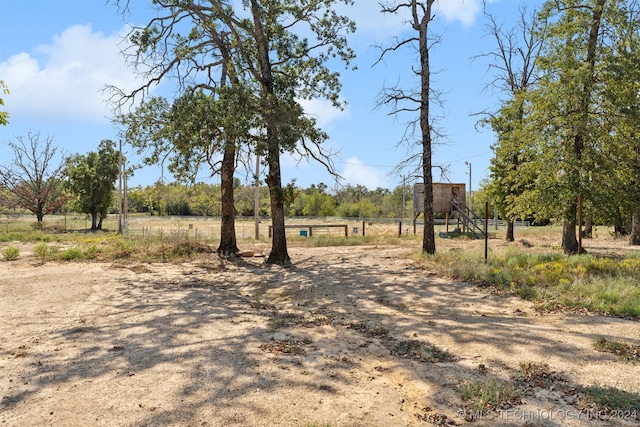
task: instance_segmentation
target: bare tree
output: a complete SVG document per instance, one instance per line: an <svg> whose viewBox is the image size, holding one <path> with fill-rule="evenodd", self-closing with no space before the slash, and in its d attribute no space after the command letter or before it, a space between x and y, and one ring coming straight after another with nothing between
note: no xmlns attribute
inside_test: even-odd
<svg viewBox="0 0 640 427"><path fill-rule="evenodd" d="M489 69L495 71L495 78L487 85L507 94L509 98L502 106L498 113L484 113L490 117L484 120L491 124L498 137L498 143L493 147L495 154L491 167L492 180L488 189L495 198L496 205L507 222L506 241L514 241L514 221L516 217L516 200L528 183L524 181L531 175L520 173L520 165L527 160L528 142L524 132L525 124L525 105L528 88L536 82L536 61L542 45L543 28L536 28L536 12L529 14L524 4L520 9L519 19L515 27L504 29L503 25L497 22L493 15L486 13L488 21L486 26L487 32L494 40L496 44L495 50L477 56L490 58Z"/></svg>
<svg viewBox="0 0 640 427"><path fill-rule="evenodd" d="M17 207L27 210L36 216L38 224L41 228L44 216L53 213L68 201L68 196L64 195L63 184L66 163L62 155L56 159L58 150L53 144L53 137L48 136L43 146L40 141L40 134L28 131L26 139L22 136L17 137L17 143L9 142L9 146L14 152L13 162L7 166L0 165L0 184L7 188L11 198L10 203Z"/></svg>
<svg viewBox="0 0 640 427"><path fill-rule="evenodd" d="M430 104L432 97L432 93L430 84L431 74L429 51L431 44L434 40L430 38L429 23L433 20L432 9L435 0L420 1L416 0L408 0L381 4L382 12L396 14L406 12L410 15L409 23L414 31L413 36L397 40L394 45L384 49L376 63L382 61L389 53L397 51L406 46L413 46L417 44L419 55L419 65L413 69L420 81L420 85L417 89L412 88L408 89L397 86L384 89L379 104L384 105L391 105L391 114L410 113L418 113L418 118L408 124L407 131L403 138L411 144L415 142L419 144L421 149L419 156L424 182L424 225L422 250L427 253L432 254L436 252L434 228L433 203L432 148L434 132L433 120L430 114ZM419 137L414 140L416 126L419 130Z"/></svg>

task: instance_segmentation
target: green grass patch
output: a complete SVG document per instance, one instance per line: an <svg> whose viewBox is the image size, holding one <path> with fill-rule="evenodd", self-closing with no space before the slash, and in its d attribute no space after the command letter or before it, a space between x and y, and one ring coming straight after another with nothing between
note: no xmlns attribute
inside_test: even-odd
<svg viewBox="0 0 640 427"><path fill-rule="evenodd" d="M107 249L106 254L108 257L112 257L116 259L126 258L130 257L135 253L136 247L136 243L134 239L129 238L121 236L117 236L119 237L112 239Z"/></svg>
<svg viewBox="0 0 640 427"><path fill-rule="evenodd" d="M625 257L603 257L589 254L569 257L556 253L541 254L525 252L519 249L511 247L500 253L494 253L486 263L482 252L476 251L454 251L438 253L434 255L421 255L420 260L425 267L439 274L462 280L466 280L481 285L495 287L534 302L540 310L585 309L589 311L621 317L640 317L640 257L635 252Z"/></svg>
<svg viewBox="0 0 640 427"><path fill-rule="evenodd" d="M582 392L586 394L605 414L620 415L620 418L635 419L640 419L640 394L629 392L610 387L590 386L591 387L582 388Z"/></svg>
<svg viewBox="0 0 640 427"><path fill-rule="evenodd" d="M492 411L503 409L508 409L521 403L521 396L519 390L509 382L504 381L497 379L493 379L486 381L466 381L462 383L460 390L461 397L467 402L466 406L470 413L484 415Z"/></svg>
<svg viewBox="0 0 640 427"><path fill-rule="evenodd" d="M394 236L351 236L347 237L343 236L335 236L319 235L307 238L295 236L287 238L288 242L303 245L306 247L318 247L341 246L358 246L376 244L388 244L393 245L401 243L401 238Z"/></svg>
<svg viewBox="0 0 640 427"><path fill-rule="evenodd" d="M616 355L625 360L640 360L640 346L633 346L633 345L617 341L607 339L603 337L599 337L594 341L594 346L597 351L615 354Z"/></svg>

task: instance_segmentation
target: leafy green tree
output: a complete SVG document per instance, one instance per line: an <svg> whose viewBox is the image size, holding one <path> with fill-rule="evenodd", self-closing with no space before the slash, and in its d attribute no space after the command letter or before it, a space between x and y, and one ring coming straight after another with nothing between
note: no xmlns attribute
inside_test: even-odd
<svg viewBox="0 0 640 427"><path fill-rule="evenodd" d="M202 216L215 216L219 211L221 203L220 193L220 189L218 185L212 185L204 183L197 183L189 189L189 202L191 214Z"/></svg>
<svg viewBox="0 0 640 427"><path fill-rule="evenodd" d="M64 193L65 163L64 158L57 159L58 148L54 146L52 137L48 137L43 145L40 141L40 134L29 131L26 137L20 136L16 137L17 142L9 142L9 147L13 150L14 156L12 163L7 166L0 164L0 185L5 187L10 195L9 205L25 209L36 216L38 226L42 228L43 216L53 213L68 201L68 195Z"/></svg>
<svg viewBox="0 0 640 427"><path fill-rule="evenodd" d="M351 202L343 203L337 206L335 211L337 216L350 218L367 219L375 217L377 209L376 205L368 198L364 197L358 202Z"/></svg>
<svg viewBox="0 0 640 427"><path fill-rule="evenodd" d="M221 235L218 253L228 256L238 252L235 230L235 217L233 187L237 146L241 140L250 139L249 130L255 127L251 119L253 109L238 73L244 68L231 63L233 44L229 39L229 31L216 24L216 3L207 8L206 2L194 1L152 2L158 13L146 26L134 28L128 36L133 45L133 52L129 51L129 59L133 64L146 66L154 71L143 74L147 83L127 95L112 87L120 101L135 99L137 95L145 92L149 86L172 76L177 76L180 87L186 89L170 108L166 100L156 98L150 107L144 104L133 114L120 117L136 147L143 151L154 145L151 155L146 158L147 163L157 161L168 155L170 159L169 169L180 179L195 177L202 164L209 164L212 174L221 173ZM128 1L114 1L128 11ZM186 37L180 34L190 24L191 28ZM150 138L141 137L139 129L143 130ZM222 153L222 159L218 162L216 153ZM144 127L135 126L140 122L145 123Z"/></svg>
<svg viewBox="0 0 640 427"><path fill-rule="evenodd" d="M541 145L540 172L535 191L538 201L563 221L562 248L565 253L574 255L579 249L576 235L578 196L591 190L587 172L595 172L602 159L600 146L601 138L607 131L602 126L599 113L602 88L598 83L598 76L602 69L607 40L602 34L608 26L617 2L609 0L567 0L546 2L539 17L548 23L546 40L540 54L538 63L541 73L532 102Z"/></svg>
<svg viewBox="0 0 640 427"><path fill-rule="evenodd" d="M413 190L411 185L399 185L392 191L390 195L386 196L384 201L386 206L385 211L387 214L386 216L390 218L402 218L403 210L403 202L404 204L404 210L405 216L413 214Z"/></svg>
<svg viewBox="0 0 640 427"><path fill-rule="evenodd" d="M486 189L487 193L495 202L501 216L507 220L506 241L514 241L514 220L528 213L519 201L519 197L528 189L533 186L536 176L530 165L536 156L536 150L528 132L527 103L528 89L536 83L536 62L546 30L543 19L536 25L535 13L529 15L523 5L515 28L505 30L492 15L488 14L487 31L496 42L495 51L482 55L491 58L489 68L496 71L495 76L490 85L507 94L508 99L503 102L499 112L490 115L488 122L497 136L497 143L492 147L495 154L490 166L491 180Z"/></svg>
<svg viewBox="0 0 640 427"><path fill-rule="evenodd" d="M492 147L495 154L491 161L490 168L490 179L485 188L487 195L496 206L500 216L507 220L507 230L505 238L508 242L514 240L514 223L516 219L532 215L540 215L533 202L527 196L535 190L539 172L539 166L537 160L540 155L540 148L536 142L536 133L534 124L529 120L529 116L524 99L527 93L523 91L518 93L513 100L504 103L498 113L492 116L489 121L497 137L497 141Z"/></svg>
<svg viewBox="0 0 640 427"><path fill-rule="evenodd" d="M311 195L303 195L304 205L301 213L305 216L321 217L324 216L334 216L336 204L332 196L316 189Z"/></svg>
<svg viewBox="0 0 640 427"><path fill-rule="evenodd" d="M150 66L146 85L122 98L130 99L169 75L183 76L182 83L196 81L195 87L209 90L227 85L227 76L232 90L253 95L235 109L227 108L229 119L225 124L242 124L250 120L253 138L241 138L239 133L231 132L230 144L224 144L224 159L231 160L239 143L253 141L253 152L261 157L268 167L266 182L270 189L271 213L273 228L272 249L266 263L286 264L290 262L286 246L284 223L285 192L281 182L280 156L283 151L295 152L319 160L332 170L330 161L321 146L327 136L317 128L315 119L305 115L296 98L324 97L339 107L339 75L329 70L325 63L338 57L347 63L354 56L346 44L346 34L355 28L348 18L339 16L331 8L335 0L313 0L298 2L286 0L248 0L241 5L228 1L168 0L164 2L153 2L159 13L143 28L134 28L129 38L134 44L131 62ZM229 171L233 161L223 164L222 172ZM115 0L125 8L128 2ZM222 181L223 210L225 185Z"/></svg>
<svg viewBox="0 0 640 427"><path fill-rule="evenodd" d="M235 234L235 220L233 186L234 182L233 175L235 164L235 135L247 133L251 122L230 118L229 114L239 110L245 103L233 89L225 86L214 90L215 96L207 95L201 90L187 91L171 104L164 98L155 97L141 105L133 112L119 117L118 121L124 126L126 139L141 153L145 152L144 162L150 164L167 161L169 170L182 182L192 182L203 165L209 167L212 174L221 173L220 204L222 214L221 229L221 239L218 252L227 255L238 252ZM188 211L184 205L177 209L184 214ZM220 161L216 153L221 151L223 155Z"/></svg>
<svg viewBox="0 0 640 427"><path fill-rule="evenodd" d="M0 111L0 125L7 125L8 123L9 113L5 111ZM0 90L3 94L7 95L10 93L4 81L0 80ZM1 96L0 99L0 106L4 106L4 100Z"/></svg>
<svg viewBox="0 0 640 427"><path fill-rule="evenodd" d="M67 171L68 179L66 183L69 191L77 197L74 204L76 209L81 212L92 216L91 230L101 230L103 220L107 215L114 199L115 183L119 174L120 154L112 140L102 140L98 148L98 152L90 152L86 155L76 155L69 158L67 164Z"/></svg>
<svg viewBox="0 0 640 427"><path fill-rule="evenodd" d="M329 71L326 63L336 57L348 65L354 54L347 46L346 35L355 29L354 23L346 17L338 15L331 7L338 1L332 0L315 0L296 2L285 0L247 0L247 6L251 19L243 19L222 10L218 11L228 27L241 31L249 37L233 40L240 45L241 61L252 74L251 78L260 88L258 92L263 134L263 139L256 145L256 152L263 156L268 167L266 179L270 194L272 227L272 248L266 262L272 264L289 264L290 260L287 249L284 219L286 196L281 180L280 156L283 151L294 152L319 160L332 171L332 165L320 146L328 136L317 128L316 119L305 115L296 98L310 99L318 97L328 99L335 107L343 107L338 97L340 88L339 73ZM348 5L352 1L344 0Z"/></svg>
<svg viewBox="0 0 640 427"><path fill-rule="evenodd" d="M640 42L640 9L637 2L627 2L620 6L618 13L614 18L609 57L606 63L605 72L600 78L606 82L605 99L610 105L612 113L603 117L610 122L611 131L608 135L610 148L606 156L609 161L608 168L614 171L609 177L607 188L602 191L606 196L603 205L610 208L614 207L623 210L622 218L631 218L631 228L629 232L629 244L640 245L640 134L637 127L640 122L640 70L638 66L640 62L640 53L637 48ZM617 200L610 200L613 195Z"/></svg>
<svg viewBox="0 0 640 427"><path fill-rule="evenodd" d="M152 207L152 203L150 195L148 191L147 192L148 187L144 188L140 186L136 186L128 189L127 200L128 198L128 211L136 213L150 213Z"/></svg>

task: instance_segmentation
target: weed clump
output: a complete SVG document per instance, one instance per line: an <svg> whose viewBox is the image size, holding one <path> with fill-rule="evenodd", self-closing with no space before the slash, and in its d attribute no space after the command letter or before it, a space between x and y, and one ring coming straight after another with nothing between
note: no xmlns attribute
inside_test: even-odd
<svg viewBox="0 0 640 427"><path fill-rule="evenodd" d="M12 261L16 260L19 256L20 252L18 247L14 246L10 246L8 247L3 249L2 252L3 257L5 261Z"/></svg>

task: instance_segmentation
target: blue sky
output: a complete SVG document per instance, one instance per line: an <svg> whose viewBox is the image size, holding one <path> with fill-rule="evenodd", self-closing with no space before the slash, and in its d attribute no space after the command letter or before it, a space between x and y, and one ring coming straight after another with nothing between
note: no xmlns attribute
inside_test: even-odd
<svg viewBox="0 0 640 427"><path fill-rule="evenodd" d="M8 126L0 126L0 164L8 165L13 155L6 143L30 132L40 132L41 141L52 135L55 144L68 154L95 151L102 139L118 140L118 134L110 120L110 109L101 90L107 84L125 88L133 88L137 80L119 54L122 37L126 32L127 22L139 25L148 22L147 0L136 0L131 15L125 18L117 14L116 7L101 0L0 0L0 80L4 80L11 93L3 96L10 117ZM344 112L331 109L323 102L305 103L306 109L317 117L330 138L327 144L339 154L334 163L343 177L342 184L392 188L402 183L402 177L390 173L407 155L407 146L396 147L404 132L407 118L389 116L386 108L376 109L376 101L383 86L406 81L409 71L418 61L417 55L407 51L386 58L384 62L372 67L379 55L376 45L388 46L405 28L402 17L386 17L379 13L378 0L355 0L355 6L344 10L357 22L358 31L350 37L350 45L356 52L357 71L341 70L343 87L342 94L348 105ZM445 167L449 173L442 178L438 169L434 169L435 181L469 183L469 168L464 162L471 162L472 190L477 189L480 181L487 176L494 134L489 130L477 130L475 113L495 109L501 94L484 88L492 79L485 60L471 58L493 49L494 41L486 34L482 0L439 0L432 28L442 39L431 51L432 87L442 93L443 108L434 107L434 114L441 117L437 125L445 135L434 148L433 163ZM285 183L296 177L297 186L304 187L324 181L331 189L335 184L334 179L319 166L284 155L283 162L283 179ZM486 9L509 27L517 16L520 0L486 0ZM150 185L161 177L161 169L152 167L137 171L129 185ZM216 183L220 179L202 172L202 181ZM527 1L529 8L541 2ZM406 175L413 171L407 169L400 173ZM170 89L171 82L162 85ZM165 172L165 179L172 180Z"/></svg>

